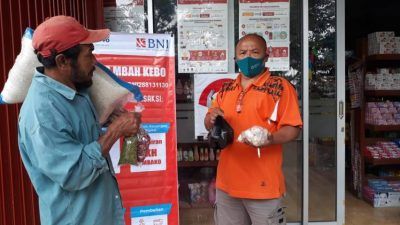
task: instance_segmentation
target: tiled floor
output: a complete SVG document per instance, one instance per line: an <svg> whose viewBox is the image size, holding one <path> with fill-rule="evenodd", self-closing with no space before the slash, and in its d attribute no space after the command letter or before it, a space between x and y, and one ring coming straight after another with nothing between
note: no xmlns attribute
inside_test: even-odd
<svg viewBox="0 0 400 225"><path fill-rule="evenodd" d="M400 208L374 208L363 200L357 198L350 193L346 193L345 225L400 225ZM180 219L181 225L214 225L213 218L213 212L212 208L193 209L182 209L180 212Z"/></svg>
<svg viewBox="0 0 400 225"><path fill-rule="evenodd" d="M400 207L382 208L374 208L363 200L357 198L350 193L346 193L346 197L345 222L346 225L400 225Z"/></svg>

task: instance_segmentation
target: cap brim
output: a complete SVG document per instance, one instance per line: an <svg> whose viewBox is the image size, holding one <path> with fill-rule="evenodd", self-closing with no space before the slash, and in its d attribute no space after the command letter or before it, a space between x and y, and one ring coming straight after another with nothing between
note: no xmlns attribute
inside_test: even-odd
<svg viewBox="0 0 400 225"><path fill-rule="evenodd" d="M89 33L89 35L87 38L80 42L80 44L89 44L101 41L105 39L110 35L110 31L109 29L105 29L93 30L88 29Z"/></svg>

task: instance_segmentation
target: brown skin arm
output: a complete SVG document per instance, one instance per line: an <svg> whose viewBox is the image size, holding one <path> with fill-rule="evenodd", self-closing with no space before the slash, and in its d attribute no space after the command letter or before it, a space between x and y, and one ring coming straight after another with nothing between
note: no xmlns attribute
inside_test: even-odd
<svg viewBox="0 0 400 225"><path fill-rule="evenodd" d="M267 143L267 145L278 144L282 144L295 140L298 136L300 132L301 129L298 127L288 126L284 126L276 132L270 135L270 143Z"/></svg>
<svg viewBox="0 0 400 225"><path fill-rule="evenodd" d="M259 147L266 147L272 145L282 144L295 140L298 136L300 132L301 128L299 127L287 126L283 126L282 128L275 132L269 135L268 141L265 144ZM246 140L245 139L245 143L254 147L257 147L255 146L254 146Z"/></svg>
<svg viewBox="0 0 400 225"><path fill-rule="evenodd" d="M223 117L224 115L224 114L221 108L212 108L210 112L206 114L206 116L204 120L204 124L207 130L209 130L213 127L217 116L219 115Z"/></svg>

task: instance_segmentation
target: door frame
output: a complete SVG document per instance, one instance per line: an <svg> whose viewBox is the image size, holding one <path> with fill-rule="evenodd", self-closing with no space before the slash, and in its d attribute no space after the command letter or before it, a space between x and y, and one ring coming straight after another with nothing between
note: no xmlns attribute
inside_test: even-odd
<svg viewBox="0 0 400 225"><path fill-rule="evenodd" d="M303 32L303 105L303 185L302 224L306 225L310 224L315 225L344 225L345 221L345 84L345 0L336 0L336 110L336 116L337 120L336 131L336 168L337 172L336 201L336 221L328 222L310 222L309 219L309 38L308 34L309 30L309 0L303 0L303 19L302 17ZM301 224L299 223L289 223L292 224Z"/></svg>

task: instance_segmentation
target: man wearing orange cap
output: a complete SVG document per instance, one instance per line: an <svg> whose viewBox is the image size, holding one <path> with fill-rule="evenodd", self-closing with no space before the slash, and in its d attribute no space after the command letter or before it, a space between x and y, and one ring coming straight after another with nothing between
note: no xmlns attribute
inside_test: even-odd
<svg viewBox="0 0 400 225"><path fill-rule="evenodd" d="M286 224L283 210L281 205L282 197L285 192L285 183L282 168L282 144L294 140L298 135L302 124L296 92L291 84L283 78L271 76L269 70L264 66L269 57L266 53L267 47L264 38L256 34L248 34L241 38L236 47L236 60L241 72L234 81L226 83L221 89L218 94L205 118L205 126L209 130L214 126L217 116L222 116L230 125L234 131L234 142L222 149L218 166L216 185L217 189L215 217L217 225L281 225ZM241 133L254 126L259 126L269 131L269 134L260 147L260 155L257 154L257 146L253 146L251 140L244 139L244 143L236 141Z"/></svg>
<svg viewBox="0 0 400 225"><path fill-rule="evenodd" d="M39 60L44 66L37 68L27 95L20 112L19 121L19 146L23 162L39 197L40 217L42 225L82 225L86 224L95 225L108 225L125 224L123 218L124 212L117 183L113 171L109 153L112 146L120 136L131 136L137 133L140 123L140 116L132 113L124 112L118 115L109 126L106 132L102 133L94 107L88 94L88 88L92 83L92 78L96 60L92 52L94 47L92 43L100 41L108 37L110 31L106 29L100 30L88 30L73 18L65 16L56 16L48 19L38 26L33 36L32 43Z"/></svg>

